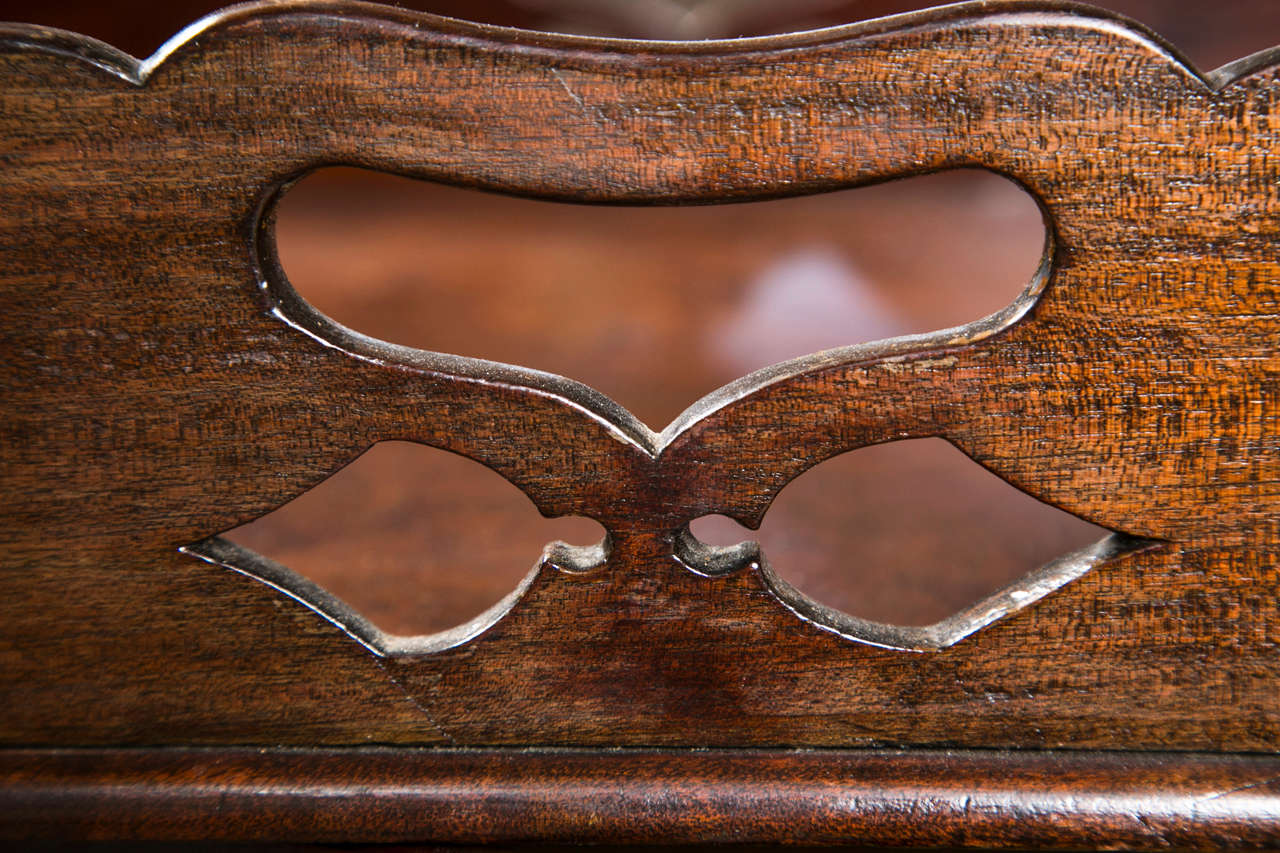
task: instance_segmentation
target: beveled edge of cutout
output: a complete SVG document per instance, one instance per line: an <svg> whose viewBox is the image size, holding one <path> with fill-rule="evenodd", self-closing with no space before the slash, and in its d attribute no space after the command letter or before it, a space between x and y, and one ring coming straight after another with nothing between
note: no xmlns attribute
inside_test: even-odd
<svg viewBox="0 0 1280 853"><path fill-rule="evenodd" d="M294 185L319 169L309 169L273 188L258 204L253 221L252 257L260 291L268 298L270 316L322 345L339 351L345 356L387 367L403 368L444 375L454 379L507 386L525 393L550 397L588 417L620 441L653 459L659 452L658 434L611 397L584 383L559 374L485 358L452 354L398 344L359 332L326 315L304 298L291 283L278 254L275 224L280 201Z"/></svg>
<svg viewBox="0 0 1280 853"><path fill-rule="evenodd" d="M1113 533L1096 543L1057 558L944 620L925 626L899 626L856 617L812 599L777 575L754 540L730 546L712 546L702 542L685 527L678 532L673 552L687 571L709 578L724 577L743 571L755 572L781 606L807 624L859 644L906 652L931 652L944 650L989 626L1024 609L1106 563L1168 544L1161 541ZM577 575L599 568L607 561L608 540L594 546L572 546L559 541L550 543L535 566L510 593L477 616L453 628L426 635L396 635L384 631L335 594L289 568L221 536L216 536L179 548L181 553L251 578L287 596L328 621L377 657L432 655L471 642L508 615L544 568Z"/></svg>
<svg viewBox="0 0 1280 853"><path fill-rule="evenodd" d="M685 431L724 412L739 401L772 386L784 384L805 375L835 368L873 362L891 363L926 356L930 353L969 346L1009 331L1025 319L1041 300L1052 281L1057 242L1052 217L1039 196L1015 178L992 169L968 167L929 174L971 170L989 172L1011 183L1032 200L1040 210L1045 238L1039 264L1026 285L1011 302L993 313L957 326L860 343L814 352L772 364L748 373L708 393L690 405L659 433L656 440L659 456L675 445Z"/></svg>
<svg viewBox="0 0 1280 853"><path fill-rule="evenodd" d="M932 652L947 649L987 627L1024 609L1102 565L1147 550L1165 546L1163 541L1113 533L1096 543L1054 559L953 615L933 624L922 626L899 626L856 617L818 602L801 592L779 576L761 555L760 576L781 604L805 622L849 640L893 650L917 652Z"/></svg>
<svg viewBox="0 0 1280 853"><path fill-rule="evenodd" d="M742 571L756 572L779 603L805 623L857 643L898 651L929 652L946 649L983 629L1031 605L1104 564L1144 551L1166 545L1163 541L1113 533L1098 542L1056 558L945 619L925 626L901 626L857 617L821 603L794 587L775 572L757 541L744 541L731 546L708 545L697 538L687 525L676 535L675 554L685 569L705 577L724 577Z"/></svg>
<svg viewBox="0 0 1280 853"><path fill-rule="evenodd" d="M661 459L690 427L714 418L743 399L772 386L784 384L810 373L872 361L891 362L919 357L939 350L965 347L998 336L1017 326L1037 305L1052 283L1057 242L1053 219L1042 199L1016 177L988 167L966 166L926 174L967 171L987 172L1012 184L1040 210L1044 239L1040 261L1024 287L1008 304L992 313L952 327L855 343L801 355L755 369L697 398L661 430L655 430L614 398L581 381L556 373L476 356L467 356L393 343L358 331L320 311L296 289L283 268L276 239L276 221L279 205L291 188L324 166L295 175L261 200L256 213L253 257L259 288L270 300L269 313L279 321L323 345L340 350L344 355L386 366L396 366L507 385L532 393L552 396L597 422L620 440L656 460Z"/></svg>
<svg viewBox="0 0 1280 853"><path fill-rule="evenodd" d="M179 552L253 579L292 599L323 618L378 657L427 655L442 652L473 640L498 623L511 611L540 573L547 568L578 574L589 572L603 565L607 558L608 538L595 546L573 546L557 541L547 545L538 561L513 590L483 612L461 624L443 631L421 635L399 635L384 631L345 601L310 579L271 559L221 536L214 536L179 548Z"/></svg>

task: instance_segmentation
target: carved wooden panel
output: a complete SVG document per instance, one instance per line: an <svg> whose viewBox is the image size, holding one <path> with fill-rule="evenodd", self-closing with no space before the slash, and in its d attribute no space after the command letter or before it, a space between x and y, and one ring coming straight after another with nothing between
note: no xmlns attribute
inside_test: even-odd
<svg viewBox="0 0 1280 853"><path fill-rule="evenodd" d="M1150 33L1105 14L1051 2L976 3L789 37L692 44L596 41L477 26L373 5L315 2L242 6L190 28L145 62L79 36L16 24L0 29L0 209L4 510L0 520L0 743L55 746L305 745L781 747L928 746L1274 751L1280 746L1277 555L1280 544L1280 263L1280 82L1273 52L1204 75ZM279 195L308 170L339 163L547 199L628 204L731 201L815 192L956 167L990 168L1017 181L1042 204L1050 237L1041 271L1009 309L970 326L819 353L749 375L699 401L660 432L572 378L383 343L348 332L295 295L277 263L271 226ZM1116 532L944 622L922 629L875 624L824 609L783 584L753 548L709 549L686 531L692 518L718 512L755 527L783 485L830 456L874 443L938 435L1025 492ZM309 582L216 536L283 503L383 440L410 440L473 457L517 485L546 515L585 514L609 530L597 549L551 548L513 597L470 626L435 637L389 637Z"/></svg>

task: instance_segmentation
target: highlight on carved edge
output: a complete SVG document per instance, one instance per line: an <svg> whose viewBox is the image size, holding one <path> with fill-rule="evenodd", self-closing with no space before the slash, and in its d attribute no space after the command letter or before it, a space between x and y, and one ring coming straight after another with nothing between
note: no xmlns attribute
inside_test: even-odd
<svg viewBox="0 0 1280 853"><path fill-rule="evenodd" d="M541 566L578 574L600 568L607 557L607 541L599 525L585 518L542 519L526 497L495 473L464 457L408 442L381 442L324 481L266 516L184 549L195 557L259 578L308 606L378 653L426 652L450 647L474 636L506 614ZM529 558L542 552L531 571Z"/></svg>
<svg viewBox="0 0 1280 853"><path fill-rule="evenodd" d="M262 251L272 287L301 300L311 311L364 337L401 347L547 371L604 393L657 432L749 375L809 361L815 353L911 336L935 337L963 327L1010 321L1033 303L1041 288L1050 238L1036 200L1015 182L988 170L960 169L833 192L742 204L649 207L564 204L465 189L362 169L325 168L293 182L266 213Z"/></svg>
<svg viewBox="0 0 1280 853"><path fill-rule="evenodd" d="M918 439L878 445L842 454L807 471L782 490L756 532L719 515L695 519L682 543L684 559L704 572L714 556L725 567L756 559L769 586L794 612L837 633L903 648L930 648L951 645L986 624L1035 601L1127 548L1124 539L1111 540L1111 533L1020 492L939 439Z"/></svg>

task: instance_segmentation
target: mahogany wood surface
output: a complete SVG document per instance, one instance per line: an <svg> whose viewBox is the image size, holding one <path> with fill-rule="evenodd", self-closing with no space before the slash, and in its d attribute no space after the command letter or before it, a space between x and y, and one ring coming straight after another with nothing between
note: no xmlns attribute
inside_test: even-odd
<svg viewBox="0 0 1280 853"><path fill-rule="evenodd" d="M0 604L0 759L17 793L88 762L99 772L185 759L172 753L29 753L16 748L405 745L451 749L397 754L466 772L458 747L938 747L1275 753L1280 737L1275 646L1280 442L1276 236L1280 223L1276 54L1267 52L1205 75L1140 26L1071 3L981 2L796 36L708 43L612 42L500 29L353 2L305 2L242 6L205 21L144 62L75 35L22 24L0 28L0 213L3 419ZM816 353L754 373L704 397L660 432L571 377L383 343L334 324L295 294L276 259L273 212L282 192L310 170L340 163L483 189L584 203L709 203L812 193L958 167L984 167L1014 179L1042 205L1049 239L1041 271L1010 307L970 326ZM875 443L941 436L1014 486L1115 533L1032 574L970 609L926 628L876 624L819 606L781 581L754 547L707 548L686 530L692 518L720 512L754 528L784 485L829 457ZM609 532L597 548L551 547L513 596L467 627L428 637L391 636L295 573L217 537L310 488L378 441L413 440L477 459L523 490L545 515L587 515ZM1197 844L1274 838L1274 793L1251 768L1246 819L1218 824L1171 771L1142 777L1168 793ZM1007 843L1104 843L1089 833L1089 803L1066 796L1074 835L1006 834ZM1089 753L1046 757L1119 781L1129 770ZM998 843L966 816L954 839L920 829L919 843ZM866 820L874 803L826 836L893 840ZM906 784L911 802L929 801L928 768ZM416 830L441 839L478 840L425 822ZM1159 845L1165 836L1147 827L1123 843ZM1120 832L1121 808L1100 831Z"/></svg>
<svg viewBox="0 0 1280 853"><path fill-rule="evenodd" d="M836 845L850 842L898 847L1205 849L1273 844L1280 827L1276 757L1190 754L1158 756L1140 754L894 751L627 751L603 756L595 751L423 750L378 749L277 751L231 750L71 750L51 754L26 751L0 752L0 835L19 829L29 838L238 841L290 838L297 841L395 843L429 839L447 843L771 844Z"/></svg>

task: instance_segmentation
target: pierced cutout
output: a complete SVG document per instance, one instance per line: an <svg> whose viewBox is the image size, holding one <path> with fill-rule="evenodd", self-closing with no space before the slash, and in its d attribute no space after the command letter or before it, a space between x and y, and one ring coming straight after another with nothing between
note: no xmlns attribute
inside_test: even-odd
<svg viewBox="0 0 1280 853"><path fill-rule="evenodd" d="M1039 269L1047 238L1038 205L1019 185L987 171L964 170L816 196L747 204L680 208L588 207L498 196L350 169L326 169L305 178L285 194L276 211L276 252L293 288L317 310L356 331L388 342L552 371L603 391L657 430L705 394L759 368L819 350L968 323L1005 308L1022 294Z"/></svg>
<svg viewBox="0 0 1280 853"><path fill-rule="evenodd" d="M490 614L489 610L519 587L548 542L564 540L575 545L551 547L547 560L567 571L579 570L602 559L602 528L595 522L581 517L543 519L526 497L497 474L464 457L408 442L385 442L375 446L328 479L268 515L226 533L224 538L278 565L267 567L267 580L279 586L295 583L281 575L284 566L316 584L331 596L316 601L311 586L301 592L308 603L322 606L349 628L347 616L327 610L336 598L386 634L413 637L448 631ZM212 556L217 563L239 555L224 547Z"/></svg>
<svg viewBox="0 0 1280 853"><path fill-rule="evenodd" d="M691 533L706 545L723 548L751 539L757 540L772 570L817 609L895 626L931 626L949 619L1010 584L1042 585L1058 576L1031 580L1036 571L1070 555L1080 555L1062 575L1062 583L1086 569L1079 561L1110 532L1032 498L994 476L942 439L920 439L861 448L820 464L784 488L755 533L722 516L704 516L691 523ZM1023 594L1009 608L1035 600Z"/></svg>

